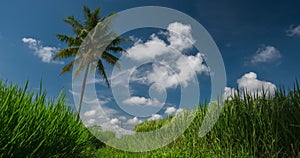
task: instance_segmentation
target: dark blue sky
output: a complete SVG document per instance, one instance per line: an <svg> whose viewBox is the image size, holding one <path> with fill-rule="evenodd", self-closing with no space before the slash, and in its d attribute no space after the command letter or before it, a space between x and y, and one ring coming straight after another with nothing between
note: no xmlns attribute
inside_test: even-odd
<svg viewBox="0 0 300 158"><path fill-rule="evenodd" d="M32 90L38 89L40 79L43 79L44 86L47 90L49 96L57 96L63 87L67 93L71 88L72 77L71 73L58 77L58 75L63 65L57 63L53 63L50 58L43 61L39 53L49 50L53 52L60 48L66 47L55 38L56 33L72 34L72 30L61 20L69 15L73 15L82 20L82 6L86 5L93 9L101 6L102 10L102 14L107 15L112 12L117 12L134 7L143 6L161 6L175 9L184 13L195 19L206 28L213 38L219 48L223 58L227 75L227 87L243 87L242 83L236 83L246 74L253 71L257 76L253 78L259 83L267 81L277 86L281 83L291 87L296 79L300 79L299 63L300 55L300 0L280 0L276 1L266 0L254 0L250 1L236 0L219 1L213 0L190 0L186 1L180 0L93 0L88 1L78 0L54 0L50 1L32 0L22 1L18 0L6 0L1 2L0 9L0 17L1 21L0 26L0 79L7 80L22 85L29 79ZM35 40L37 45L31 45L28 39ZM138 38L150 38L148 36Z"/></svg>

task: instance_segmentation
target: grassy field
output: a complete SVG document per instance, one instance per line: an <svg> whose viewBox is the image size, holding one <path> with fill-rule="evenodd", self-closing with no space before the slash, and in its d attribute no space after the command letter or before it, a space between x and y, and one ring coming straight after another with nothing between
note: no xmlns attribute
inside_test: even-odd
<svg viewBox="0 0 300 158"><path fill-rule="evenodd" d="M223 110L219 119L211 131L203 137L199 137L199 128L207 111L206 105L199 106L197 111L188 113L188 115L194 115L195 118L192 123L184 133L172 143L162 148L150 152L136 153L121 151L104 145L96 140L89 132L80 121L77 120L73 111L65 103L64 94L60 95L58 101L46 101L46 93L35 94L27 91L27 84L24 89L16 86L5 84L0 81L0 157L107 157L300 157L300 89L296 82L294 89L287 92L283 90L279 90L272 98L267 96L259 97L253 97L249 95L237 96L230 101L226 101L223 106ZM184 119L184 117L172 117L162 120L145 122L135 127L135 132L145 132L157 129L167 124L174 119ZM113 137L112 133L103 133L109 137Z"/></svg>
<svg viewBox="0 0 300 158"><path fill-rule="evenodd" d="M225 102L222 114L212 130L206 136L202 137L198 136L200 126L207 111L206 105L199 107L197 111L191 114L196 116L192 123L182 136L181 136L174 142L165 147L154 151L142 153L133 153L121 151L110 147L106 147L99 150L97 154L103 156L109 156L111 152L120 157L300 157L300 92L298 84L296 84L294 90L287 92L280 90L272 98L267 96L257 97L253 97L247 94L242 97L237 96L230 101ZM154 130L168 123L172 118L164 120L145 122L135 127L136 132L142 132Z"/></svg>
<svg viewBox="0 0 300 158"><path fill-rule="evenodd" d="M0 80L0 157L72 157L85 156L93 148L94 144L99 143L95 139L83 125L80 121L77 120L73 111L66 105L63 93L59 96L56 102L52 100L46 101L46 92L40 92L38 95L27 91L28 84L26 84L25 88L19 88L16 86L4 84Z"/></svg>

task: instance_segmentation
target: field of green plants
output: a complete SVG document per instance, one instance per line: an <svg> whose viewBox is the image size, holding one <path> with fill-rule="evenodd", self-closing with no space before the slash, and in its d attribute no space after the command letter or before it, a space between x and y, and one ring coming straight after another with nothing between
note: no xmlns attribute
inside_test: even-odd
<svg viewBox="0 0 300 158"><path fill-rule="evenodd" d="M53 100L45 101L47 100L45 91L37 94L27 91L28 84L23 88L5 83L0 80L0 157L70 157L85 156L92 149L92 147L104 145L96 140L76 117L71 109L65 102L65 98L62 92L55 103Z"/></svg>
<svg viewBox="0 0 300 158"><path fill-rule="evenodd" d="M278 90L274 96L253 97L249 95L237 96L230 101L226 101L219 119L211 131L203 137L199 137L199 128L207 111L207 105L200 105L197 111L188 113L188 115L194 115L195 118L192 123L184 133L172 143L162 148L152 151L140 153L136 153L123 151L107 146L97 140L76 117L75 112L69 107L63 92L56 101L46 97L46 92L41 91L36 94L27 90L28 84L23 88L6 83L0 82L0 157L300 157L300 89L297 81L293 89L286 91L282 88ZM181 119L185 117L172 117L162 120L145 122L134 127L136 132L144 132L154 130L167 124L174 119ZM98 131L109 137L115 137L112 133Z"/></svg>

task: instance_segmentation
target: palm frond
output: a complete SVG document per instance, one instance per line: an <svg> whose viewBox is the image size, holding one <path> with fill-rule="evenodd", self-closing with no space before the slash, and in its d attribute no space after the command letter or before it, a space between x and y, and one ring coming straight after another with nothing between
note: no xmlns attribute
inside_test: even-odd
<svg viewBox="0 0 300 158"><path fill-rule="evenodd" d="M116 16L113 16L116 14L111 14L111 15L107 17L102 17L100 20L99 17L90 17L87 21L86 25L91 26L90 30L94 29L94 33L92 34L97 34L98 36L100 35L104 35L109 33L112 32L111 29L111 23L112 19Z"/></svg>
<svg viewBox="0 0 300 158"><path fill-rule="evenodd" d="M74 16L69 16L63 20L72 27L75 34L74 36L70 36L61 34L56 35L59 40L67 44L68 48L60 50L54 57L55 60L58 59L73 57L77 55L76 59L64 66L60 74L70 71L74 64L78 64L78 68L75 71L75 79L83 69L90 66L90 71L98 70L103 77L108 87L110 86L105 70L103 63L105 61L113 66L120 67L119 61L118 57L111 54L119 52L122 53L127 51L120 46L121 43L130 41L129 39L121 38L114 32L111 29L111 20L116 16L115 12L106 17L100 17L100 13L101 9L99 8L93 11L91 11L87 6L83 6L85 20L82 23L74 18ZM82 53L78 53L79 50Z"/></svg>
<svg viewBox="0 0 300 158"><path fill-rule="evenodd" d="M89 8L86 6L84 6L83 8L84 12L84 16L86 20L87 19L91 16L91 12Z"/></svg>
<svg viewBox="0 0 300 158"><path fill-rule="evenodd" d="M98 60L97 65L97 69L102 76L106 83L109 88L110 86L110 84L107 77L104 66L101 60Z"/></svg>
<svg viewBox="0 0 300 158"><path fill-rule="evenodd" d="M99 40L100 41L104 39L107 39L111 40L114 39L110 37L112 37L116 38L117 36L117 34L111 31L111 26L109 22L105 20L104 21L97 23L93 30L89 33L91 39L95 40Z"/></svg>
<svg viewBox="0 0 300 158"><path fill-rule="evenodd" d="M91 11L86 7L84 7L85 15L86 22L85 20L84 24L85 28L90 31L98 24L100 17L100 8L97 9L91 13Z"/></svg>
<svg viewBox="0 0 300 158"><path fill-rule="evenodd" d="M63 67L59 75L60 76L65 73L68 72L70 72L71 68L72 68L75 61L76 60L74 60L70 62Z"/></svg>
<svg viewBox="0 0 300 158"><path fill-rule="evenodd" d="M110 52L117 53L123 53L127 54L127 51L121 47L117 46L118 47L107 47L107 49L106 50Z"/></svg>
<svg viewBox="0 0 300 158"><path fill-rule="evenodd" d="M70 48L63 49L58 51L54 57L53 56L53 60L61 59L66 58L68 58L76 56L77 53L79 49L79 47L68 47Z"/></svg>
<svg viewBox="0 0 300 158"><path fill-rule="evenodd" d="M83 27L80 23L80 22L76 20L74 16L68 16L68 17L64 19L64 22L68 23L73 29L74 33L78 35L83 28Z"/></svg>
<svg viewBox="0 0 300 158"><path fill-rule="evenodd" d="M87 35L88 35L89 31L85 29L82 29L80 32L79 36L80 36L83 41L84 37L85 39Z"/></svg>
<svg viewBox="0 0 300 158"><path fill-rule="evenodd" d="M98 21L99 20L101 8L97 8L93 13L93 18L94 18Z"/></svg>
<svg viewBox="0 0 300 158"><path fill-rule="evenodd" d="M120 66L119 62L118 64L119 58L111 54L106 51L104 51L101 57L108 63L119 68Z"/></svg>
<svg viewBox="0 0 300 158"><path fill-rule="evenodd" d="M106 50L108 46L109 46L111 42L114 38L114 35L110 34L106 34L106 35L101 36L103 37L96 36L95 38L91 39L92 43L91 41L94 50L101 51L102 51Z"/></svg>
<svg viewBox="0 0 300 158"><path fill-rule="evenodd" d="M80 46L82 42L82 39L78 38L79 37L74 37L66 35L61 34L57 34L56 37L62 42L67 43L68 47L76 46Z"/></svg>
<svg viewBox="0 0 300 158"><path fill-rule="evenodd" d="M119 45L122 43L127 42L131 42L133 41L129 38L124 38L119 37L115 38L111 43L110 46L114 46Z"/></svg>
<svg viewBox="0 0 300 158"><path fill-rule="evenodd" d="M130 42L132 41L128 38L124 38L118 37L116 38L107 46L106 51L114 53L127 53L126 49L124 49L118 45L122 44L120 43Z"/></svg>

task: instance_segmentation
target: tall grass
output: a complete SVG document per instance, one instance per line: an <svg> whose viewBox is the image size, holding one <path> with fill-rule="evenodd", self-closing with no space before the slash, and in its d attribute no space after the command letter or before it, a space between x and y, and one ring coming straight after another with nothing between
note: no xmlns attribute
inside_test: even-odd
<svg viewBox="0 0 300 158"><path fill-rule="evenodd" d="M88 149L95 140L95 139L78 119L70 107L66 105L63 93L58 97L55 103L53 99L48 101L46 100L46 92L42 92L35 94L32 92L28 92L28 82L23 90L17 86L9 85L0 81L0 157L76 157L83 156Z"/></svg>
<svg viewBox="0 0 300 158"><path fill-rule="evenodd" d="M37 94L27 91L28 83L23 89L16 86L6 84L0 81L0 157L96 157L204 157L300 157L300 89L297 81L293 90L286 92L283 87L277 91L274 96L270 97L264 93L263 97L253 96L245 93L241 96L237 95L231 100L224 101L223 110L218 120L210 132L203 137L199 137L199 130L207 111L207 105L200 106L197 110L178 117L172 117L162 120L145 122L135 127L136 133L145 132L168 126L173 119L178 119L179 124L185 122L186 117L195 116L195 118L185 132L178 137L174 142L162 148L153 151L141 153L135 153L122 151L106 146L95 139L78 119L72 109L66 105L65 98L62 92L56 101L46 99L46 92L41 91ZM107 138L108 142L116 140L114 133L100 131L99 135ZM124 136L119 140L123 140L130 139L131 136ZM102 147L95 153L95 146ZM92 126L90 130L101 130ZM174 133L178 127L174 123ZM161 137L168 137L166 134Z"/></svg>
<svg viewBox="0 0 300 158"><path fill-rule="evenodd" d="M269 96L265 92L261 97L249 95L246 91L242 96L236 95L231 101L227 100L224 104L223 110L217 122L209 133L203 137L199 137L199 129L202 124L204 117L207 112L207 105L200 106L196 111L189 114L196 116L189 128L175 141L167 146L150 152L138 153L125 152L108 147L99 149L98 156L111 156L107 153L114 153L114 157L203 157L300 157L300 89L297 81L293 89L287 92L282 88L277 91L273 97ZM171 118L143 123L135 127L136 132L143 132L157 129L169 122Z"/></svg>

